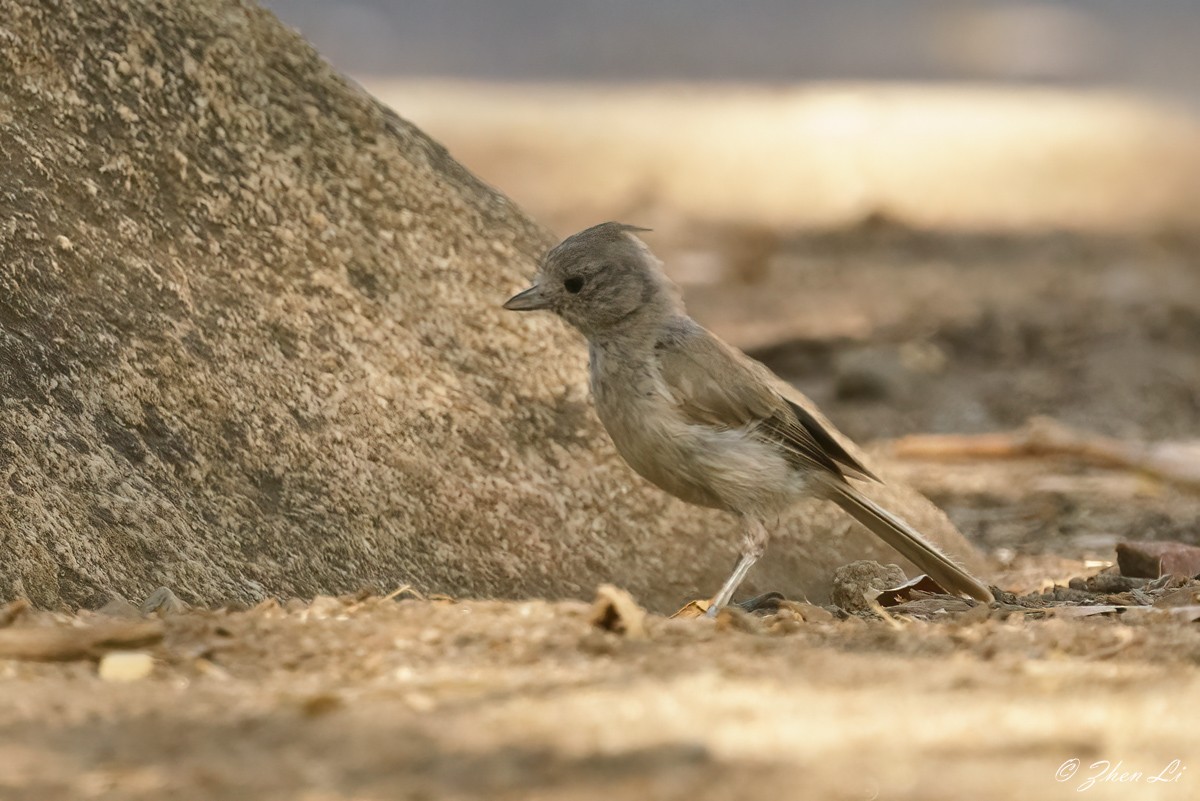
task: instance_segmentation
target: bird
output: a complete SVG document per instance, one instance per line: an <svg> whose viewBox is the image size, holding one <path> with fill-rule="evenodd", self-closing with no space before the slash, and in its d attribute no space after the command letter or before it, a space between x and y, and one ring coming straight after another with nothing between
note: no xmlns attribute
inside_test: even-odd
<svg viewBox="0 0 1200 801"><path fill-rule="evenodd" d="M910 524L862 494L850 481L879 482L879 478L841 445L812 413L787 397L786 384L763 365L728 344L687 315L679 290L665 274L662 264L637 235L650 229L609 221L576 233L549 250L541 260L532 286L506 300L503 309L524 312L542 310L553 312L580 332L588 341L590 390L595 409L621 458L639 475L666 492L690 504L732 512L740 521L739 559L731 575L712 599L706 614L713 618L731 601L740 584L765 551L770 538L768 523L802 498L829 499L950 592L988 603L994 599L989 588L931 543Z"/></svg>

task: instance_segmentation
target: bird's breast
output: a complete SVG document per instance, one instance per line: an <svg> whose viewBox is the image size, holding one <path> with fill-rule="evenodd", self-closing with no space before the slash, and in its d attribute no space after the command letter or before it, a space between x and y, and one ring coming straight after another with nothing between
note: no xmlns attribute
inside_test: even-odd
<svg viewBox="0 0 1200 801"><path fill-rule="evenodd" d="M619 369L604 364L605 354L592 354L591 387L597 413L620 455L637 473L661 489L689 503L743 513L774 511L793 501L798 477L784 458L770 444L754 436L750 429L719 429L689 422L682 416L670 394L650 364L634 368L626 364Z"/></svg>

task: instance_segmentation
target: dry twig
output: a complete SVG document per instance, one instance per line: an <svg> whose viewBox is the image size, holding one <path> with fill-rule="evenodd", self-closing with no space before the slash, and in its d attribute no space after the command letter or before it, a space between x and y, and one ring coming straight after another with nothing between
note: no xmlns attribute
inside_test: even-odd
<svg viewBox="0 0 1200 801"><path fill-rule="evenodd" d="M1200 442L1172 442L1150 443L1117 439L1075 430L1049 418L1034 417L1022 428L1010 432L974 435L910 435L891 442L891 452L895 457L905 459L991 459L1064 457L1103 467L1138 471L1165 481L1200 490Z"/></svg>
<svg viewBox="0 0 1200 801"><path fill-rule="evenodd" d="M16 659L40 661L64 661L97 657L107 650L139 647L155 643L163 638L164 628L160 621L113 621L84 626L43 626L11 627L0 631L0 659Z"/></svg>

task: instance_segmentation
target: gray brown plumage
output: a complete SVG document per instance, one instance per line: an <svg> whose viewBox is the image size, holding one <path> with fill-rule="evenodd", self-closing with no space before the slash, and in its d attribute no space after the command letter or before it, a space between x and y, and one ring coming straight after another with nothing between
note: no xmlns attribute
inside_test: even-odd
<svg viewBox="0 0 1200 801"><path fill-rule="evenodd" d="M712 615L725 604L765 549L769 536L765 523L804 496L830 499L948 590L991 602L989 589L929 543L907 523L869 500L848 483L848 479L879 480L810 413L787 398L784 386L766 367L740 353L688 317L676 290L646 246L631 234L641 229L607 222L574 235L550 251L543 260L534 286L508 300L504 308L523 311L543 309L554 311L582 332L589 341L590 383L597 411L620 454L635 471L664 490L688 502L732 512L743 520L741 560L709 608Z"/></svg>

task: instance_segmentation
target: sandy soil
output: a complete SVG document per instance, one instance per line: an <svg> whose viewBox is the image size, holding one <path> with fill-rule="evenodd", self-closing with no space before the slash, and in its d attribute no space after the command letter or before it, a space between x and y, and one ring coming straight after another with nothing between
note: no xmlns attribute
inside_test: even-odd
<svg viewBox="0 0 1200 801"><path fill-rule="evenodd" d="M393 798L843 798L986 799L1074 797L1106 759L1142 776L1127 783L1098 783L1088 798L1192 797L1200 761L1193 721L1200 710L1200 641L1194 625L1161 619L1031 619L976 616L955 622L805 620L790 612L717 621L648 619L646 639L635 640L593 627L587 605L321 598L310 604L267 605L245 612L196 612L168 618L150 676L130 683L106 683L90 661L62 664L3 662L0 794L11 799L104 798L388 799ZM1172 782L1150 783L1164 768ZM52 625L35 618L15 626Z"/></svg>

